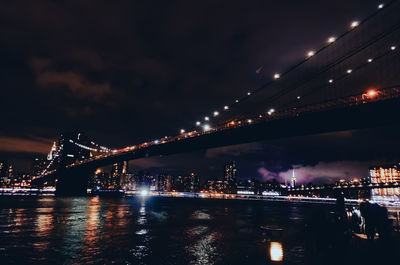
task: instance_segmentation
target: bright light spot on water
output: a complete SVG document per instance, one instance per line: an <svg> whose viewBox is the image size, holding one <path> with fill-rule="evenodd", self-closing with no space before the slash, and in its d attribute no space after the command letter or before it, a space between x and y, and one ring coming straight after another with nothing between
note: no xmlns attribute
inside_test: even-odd
<svg viewBox="0 0 400 265"><path fill-rule="evenodd" d="M148 190L144 189L140 191L140 195L144 197L149 195L149 194Z"/></svg>
<svg viewBox="0 0 400 265"><path fill-rule="evenodd" d="M271 242L270 245L270 257L271 261L282 261L283 259L283 252L282 243L278 242Z"/></svg>

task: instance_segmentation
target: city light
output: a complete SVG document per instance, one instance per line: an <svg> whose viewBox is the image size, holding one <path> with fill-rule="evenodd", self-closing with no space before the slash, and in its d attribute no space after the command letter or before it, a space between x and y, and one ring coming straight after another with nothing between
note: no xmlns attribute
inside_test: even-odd
<svg viewBox="0 0 400 265"><path fill-rule="evenodd" d="M143 189L140 191L140 195L143 197L145 197L149 195L149 191L147 189Z"/></svg>
<svg viewBox="0 0 400 265"><path fill-rule="evenodd" d="M283 259L283 250L282 243L278 242L271 242L270 245L270 257L271 261L282 261Z"/></svg>
<svg viewBox="0 0 400 265"><path fill-rule="evenodd" d="M275 111L276 110L272 108L268 111L268 115L272 115Z"/></svg>
<svg viewBox="0 0 400 265"><path fill-rule="evenodd" d="M248 123L252 123L252 120L250 119L247 120Z"/></svg>
<svg viewBox="0 0 400 265"><path fill-rule="evenodd" d="M274 77L275 80L280 78L280 74L279 73L275 73L273 77Z"/></svg>
<svg viewBox="0 0 400 265"><path fill-rule="evenodd" d="M348 69L346 72L349 74L352 73L353 70L352 69Z"/></svg>
<svg viewBox="0 0 400 265"><path fill-rule="evenodd" d="M375 97L377 95L377 91L373 89L371 89L367 91L367 95L370 97Z"/></svg>
<svg viewBox="0 0 400 265"><path fill-rule="evenodd" d="M350 26L352 29L357 27L358 25L359 27L359 21L353 21Z"/></svg>
<svg viewBox="0 0 400 265"><path fill-rule="evenodd" d="M186 132L185 131L184 129L180 129L180 133L182 134Z"/></svg>
<svg viewBox="0 0 400 265"><path fill-rule="evenodd" d="M336 41L336 38L334 37L329 37L327 42L330 43L332 43Z"/></svg>
<svg viewBox="0 0 400 265"><path fill-rule="evenodd" d="M329 83L333 83L334 80L333 79L329 79L328 81Z"/></svg>
<svg viewBox="0 0 400 265"><path fill-rule="evenodd" d="M210 131L211 129L210 125L208 124L206 124L203 126L203 130L206 131Z"/></svg>
<svg viewBox="0 0 400 265"><path fill-rule="evenodd" d="M369 63L373 61L373 60L374 59L370 58L366 61Z"/></svg>
<svg viewBox="0 0 400 265"><path fill-rule="evenodd" d="M235 102L238 103L240 101L236 99Z"/></svg>
<svg viewBox="0 0 400 265"><path fill-rule="evenodd" d="M300 98L301 100L301 96L297 96L298 101Z"/></svg>
<svg viewBox="0 0 400 265"><path fill-rule="evenodd" d="M200 120L199 122L198 120L196 123L196 126L200 126L201 124Z"/></svg>
<svg viewBox="0 0 400 265"><path fill-rule="evenodd" d="M383 2L382 4L380 4L378 5L378 9L382 9L384 6Z"/></svg>
<svg viewBox="0 0 400 265"><path fill-rule="evenodd" d="M218 116L219 114L219 112L218 111L214 111L213 113L214 117Z"/></svg>
<svg viewBox="0 0 400 265"><path fill-rule="evenodd" d="M229 108L229 106L225 105L224 108L224 110L228 110Z"/></svg>
<svg viewBox="0 0 400 265"><path fill-rule="evenodd" d="M310 51L307 53L307 57L311 57L315 55L315 52L314 51Z"/></svg>
<svg viewBox="0 0 400 265"><path fill-rule="evenodd" d="M158 144L159 142L159 140L155 140L154 143L154 144Z"/></svg>
<svg viewBox="0 0 400 265"><path fill-rule="evenodd" d="M247 95L250 96L251 94L251 92L248 92Z"/></svg>
<svg viewBox="0 0 400 265"><path fill-rule="evenodd" d="M396 46L392 45L394 46L391 46L390 48L392 51L396 49Z"/></svg>
<svg viewBox="0 0 400 265"><path fill-rule="evenodd" d="M207 116L205 116L204 120L207 121L209 121L209 117Z"/></svg>

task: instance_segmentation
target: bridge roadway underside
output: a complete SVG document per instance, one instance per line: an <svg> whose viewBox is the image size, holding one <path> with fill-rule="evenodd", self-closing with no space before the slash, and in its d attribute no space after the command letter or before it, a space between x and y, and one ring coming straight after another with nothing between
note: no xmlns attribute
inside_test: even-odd
<svg viewBox="0 0 400 265"><path fill-rule="evenodd" d="M139 150L122 153L89 162L70 168L64 169L63 174L47 176L46 179L58 177L57 191L62 190L62 194L68 194L75 195L82 192L86 193L86 186L89 174L92 174L97 168L109 165L118 162L125 161L154 156L161 156L193 151L198 150L246 143L264 140L307 135L330 132L377 127L389 125L399 124L400 120L399 116L400 112L400 99L388 99L390 100L381 101L344 108L339 108L316 112L303 113L299 116L279 119L261 123L257 123L247 126L214 132L200 136L162 144L150 146ZM64 181L63 178L67 178L74 181ZM83 184L85 188L81 188Z"/></svg>

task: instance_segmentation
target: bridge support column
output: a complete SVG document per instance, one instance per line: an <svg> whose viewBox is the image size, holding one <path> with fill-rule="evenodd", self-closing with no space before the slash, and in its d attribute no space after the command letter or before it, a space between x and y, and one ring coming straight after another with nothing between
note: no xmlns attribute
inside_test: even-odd
<svg viewBox="0 0 400 265"><path fill-rule="evenodd" d="M86 196L87 194L88 180L91 174L94 174L94 170L88 169L71 170L71 169L67 170L65 169L60 169L57 175L56 192L56 196Z"/></svg>

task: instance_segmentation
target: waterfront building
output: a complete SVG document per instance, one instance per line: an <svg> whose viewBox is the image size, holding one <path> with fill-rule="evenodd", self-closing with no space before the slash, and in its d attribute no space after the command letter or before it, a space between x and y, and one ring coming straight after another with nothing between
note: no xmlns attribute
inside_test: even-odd
<svg viewBox="0 0 400 265"><path fill-rule="evenodd" d="M5 180L7 175L8 163L7 161L0 161L0 187L4 187L5 185Z"/></svg>
<svg viewBox="0 0 400 265"><path fill-rule="evenodd" d="M199 189L199 180L198 176L195 175L195 173L192 173L187 176L185 176L184 181L184 191L189 192L197 192Z"/></svg>
<svg viewBox="0 0 400 265"><path fill-rule="evenodd" d="M225 184L225 192L228 193L236 193L237 184L236 184L238 172L238 171L235 160L231 162L225 164L225 174L224 178Z"/></svg>
<svg viewBox="0 0 400 265"><path fill-rule="evenodd" d="M41 174L48 164L48 161L44 158L35 158L32 164L32 174L33 176L37 176Z"/></svg>
<svg viewBox="0 0 400 265"><path fill-rule="evenodd" d="M295 170L293 169L292 173L291 182L291 188L295 188L296 182Z"/></svg>
<svg viewBox="0 0 400 265"><path fill-rule="evenodd" d="M382 166L375 166L370 168L370 175L371 183L376 184L383 183L399 183L400 181L400 172L399 168L395 165L396 166L390 166L386 167Z"/></svg>

